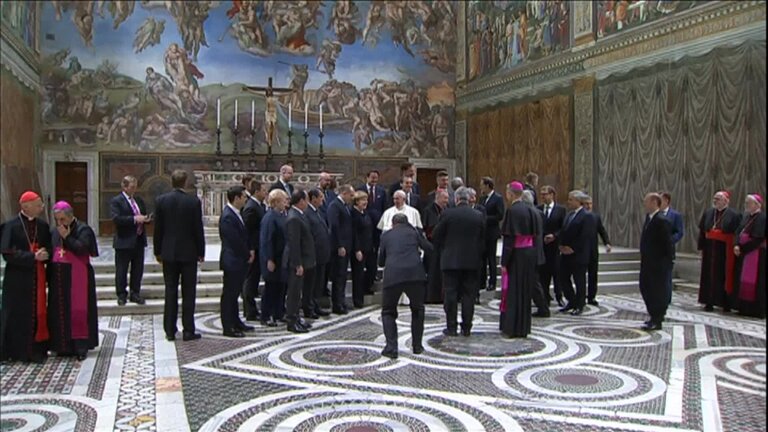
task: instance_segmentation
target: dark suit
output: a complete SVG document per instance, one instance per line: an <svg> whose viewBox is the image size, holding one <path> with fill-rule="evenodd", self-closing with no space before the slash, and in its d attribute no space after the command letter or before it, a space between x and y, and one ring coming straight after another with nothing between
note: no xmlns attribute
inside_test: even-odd
<svg viewBox="0 0 768 432"><path fill-rule="evenodd" d="M602 240L604 245L608 245L611 243L607 232L602 222L601 216L597 213L591 212L596 228L597 235L592 239L592 247L588 269L588 286L587 297L589 301L594 301L596 297L598 280L599 248L597 234Z"/></svg>
<svg viewBox="0 0 768 432"><path fill-rule="evenodd" d="M128 271L130 265L130 296L139 295L143 276L145 249L147 245L147 236L145 226L139 227L134 221L135 214L129 201L124 194L120 193L110 200L110 214L115 227L115 233L113 239L113 247L115 251L115 285L118 298L125 299L127 295L126 290L128 283ZM142 215L147 215L144 201L134 194L134 200Z"/></svg>
<svg viewBox="0 0 768 432"><path fill-rule="evenodd" d="M328 209L327 218L330 231L332 267L335 273L329 276L332 282L332 293L331 300L334 311L346 310L345 297L345 291L347 279L347 270L354 243L354 232L353 228L350 208L337 197L329 204ZM343 247L346 251L345 257L339 256L338 249Z"/></svg>
<svg viewBox="0 0 768 432"><path fill-rule="evenodd" d="M157 198L155 210L154 253L162 259L163 273L165 286L164 328L167 335L175 335L178 310L178 285L181 277L182 305L182 320L185 332L195 332L194 316L197 276L197 261L204 259L205 251L201 204L198 198L179 189L175 189Z"/></svg>
<svg viewBox="0 0 768 432"><path fill-rule="evenodd" d="M219 233L221 241L220 268L223 272L223 288L221 298L220 311L222 327L225 332L238 330L245 327L238 315L238 308L237 299L243 287L249 266L248 261L252 248L250 244L247 230L236 211L226 205L219 222Z"/></svg>
<svg viewBox="0 0 768 432"><path fill-rule="evenodd" d="M365 281L367 287L372 287L378 271L378 267L376 264L376 259L380 242L380 237L382 233L377 227L380 220L387 206L387 195L385 189L379 185L374 186L372 191L370 185L366 184L359 187L358 190L363 191L369 194L367 211L371 218L373 225L373 247L374 245L372 260L370 263L366 259L366 270Z"/></svg>
<svg viewBox="0 0 768 432"><path fill-rule="evenodd" d="M554 235L554 241L544 244L545 264L539 267L539 278L542 289L547 297L551 300L549 288L551 282L554 282L554 291L555 295L558 300L562 298L562 290L559 277L561 258L559 250L560 240L560 232L564 223L567 211L563 206L553 203L548 217L545 211L546 203L536 207L542 211L544 222L544 236L551 234Z"/></svg>
<svg viewBox="0 0 768 432"><path fill-rule="evenodd" d="M286 216L282 213L269 209L262 220L260 236L260 261L262 274L265 282L265 286L262 298L262 321L268 321L272 319L281 319L284 315L284 301L287 277L284 267L282 266L283 252L285 248L285 228ZM267 263L271 260L275 265L274 271L269 271Z"/></svg>
<svg viewBox="0 0 768 432"><path fill-rule="evenodd" d="M392 207L392 199L395 191L402 189L402 184L398 181L390 186L388 193L389 204L388 207ZM418 183L414 181L412 188L412 190L416 195L420 195L420 188Z"/></svg>
<svg viewBox="0 0 768 432"><path fill-rule="evenodd" d="M272 190L279 189L284 191L288 194L289 200L291 195L292 195L294 191L294 187L291 183L287 183L283 184L280 178L278 181L274 183L270 186L269 191L270 193Z"/></svg>
<svg viewBox="0 0 768 432"><path fill-rule="evenodd" d="M423 202L422 205L425 208L434 203L437 190L432 190L427 196L426 201ZM448 199L448 203L446 207L455 207L455 196L454 192L447 189L444 190L448 193L449 198Z"/></svg>
<svg viewBox="0 0 768 432"><path fill-rule="evenodd" d="M488 275L487 283L489 287L495 289L497 281L497 266L496 257L498 240L501 236L500 227L500 223L503 218L505 211L505 206L502 197L494 191L492 194L481 198L480 203L485 207L486 213L486 227L484 261L482 265L481 280L481 284L486 283L486 275Z"/></svg>
<svg viewBox="0 0 768 432"><path fill-rule="evenodd" d="M671 224L673 249L673 263L667 275L667 285L668 303L671 303L672 292L673 288L672 280L674 265L674 261L676 257L675 249L674 248L684 235L684 224L682 214L671 208L667 208L667 211L661 211L662 215L664 215Z"/></svg>
<svg viewBox="0 0 768 432"><path fill-rule="evenodd" d="M259 285L261 277L261 269L259 255L259 242L261 223L266 211L265 205L256 201L254 197L250 197L241 211L241 214L246 227L251 250L255 251L255 260L250 264L246 281L243 287L242 294L244 313L248 320L254 320L258 319L259 311L255 300L259 292Z"/></svg>
<svg viewBox="0 0 768 432"><path fill-rule="evenodd" d="M370 285L366 276L370 274L375 274L377 260L374 251L374 225L368 211L362 212L355 208L351 209L354 232L354 238L352 252L350 257L352 273L352 280L353 284L352 291L353 303L355 307L362 307L364 302L364 297L371 289L373 280ZM363 255L363 262L358 261L355 255L359 250Z"/></svg>
<svg viewBox="0 0 768 432"><path fill-rule="evenodd" d="M331 260L330 235L330 231L326 222L320 213L319 210L309 206L305 212L314 240L315 250L316 266L313 274L312 295L302 295L302 307L305 315L309 315L313 312L318 312L320 309L316 299L322 296L327 285L326 272L326 266Z"/></svg>
<svg viewBox="0 0 768 432"><path fill-rule="evenodd" d="M286 319L289 325L297 322L299 318L298 314L302 295L312 296L314 279L313 275L316 264L316 254L314 240L306 214L294 207L289 210L285 225L286 237L286 245L283 262L286 268L288 278L286 306ZM302 276L296 275L296 269L300 266L304 267Z"/></svg>
<svg viewBox="0 0 768 432"><path fill-rule="evenodd" d="M382 304L382 321L386 342L384 351L397 352L397 306L400 297L404 291L409 299L411 314L412 347L419 349L422 345L422 341L424 322L424 304L426 276L419 255L419 248L427 252L432 250L432 246L415 228L408 224L401 224L382 234L378 264L384 267Z"/></svg>
<svg viewBox="0 0 768 432"><path fill-rule="evenodd" d="M318 209L323 218L327 221L327 214L328 206L335 200L336 200L338 195L331 189L323 189L324 200L322 205Z"/></svg>
<svg viewBox="0 0 768 432"><path fill-rule="evenodd" d="M582 208L575 213L571 212L567 215L562 229L560 233L560 246L567 246L573 249L574 253L567 255L563 253L561 259L560 280L562 287L562 291L571 306L575 309L583 309L586 301L586 273L590 260L593 242L596 236L595 220L586 210ZM574 283L577 288L574 293Z"/></svg>
<svg viewBox="0 0 768 432"><path fill-rule="evenodd" d="M470 332L474 311L474 303L480 284L479 278L485 244L476 240L485 238L486 218L479 212L462 203L456 207L444 210L438 223L433 232L433 244L441 251L440 263L443 274L443 285L445 289L444 309L446 314L448 331L455 332L457 328L457 308L459 296L462 302L462 331Z"/></svg>
<svg viewBox="0 0 768 432"><path fill-rule="evenodd" d="M640 290L652 323L660 325L664 318L668 304L666 289L666 280L669 269L673 262L674 248L672 241L671 226L668 220L659 212L652 218L648 215L644 224L640 244L641 263L640 276Z"/></svg>

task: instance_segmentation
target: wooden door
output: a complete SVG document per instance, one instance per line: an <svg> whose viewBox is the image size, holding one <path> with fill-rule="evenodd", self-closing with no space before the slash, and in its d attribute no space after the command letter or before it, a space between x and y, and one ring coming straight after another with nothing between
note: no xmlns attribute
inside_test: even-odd
<svg viewBox="0 0 768 432"><path fill-rule="evenodd" d="M443 170L447 170L444 168L418 168L418 173L417 173L420 190L420 196L422 199L426 199L429 193L435 190L437 185L436 178L437 172Z"/></svg>
<svg viewBox="0 0 768 432"><path fill-rule="evenodd" d="M55 162L55 188L56 194L54 203L64 199L72 205L75 217L90 225L92 221L88 220L87 170L87 162Z"/></svg>

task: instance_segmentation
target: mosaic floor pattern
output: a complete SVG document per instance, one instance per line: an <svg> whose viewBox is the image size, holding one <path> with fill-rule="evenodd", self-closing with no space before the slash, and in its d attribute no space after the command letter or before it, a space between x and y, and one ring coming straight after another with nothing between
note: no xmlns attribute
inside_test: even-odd
<svg viewBox="0 0 768 432"><path fill-rule="evenodd" d="M640 295L603 295L599 307L589 307L582 317L558 316L534 320L534 331L528 339L503 339L498 332L497 300L478 307L471 337L446 337L442 333L444 319L441 307L428 306L423 355L410 353L409 312L404 307L399 318L400 358L394 361L380 356L383 340L379 310L370 306L345 316L316 320L311 334L293 335L281 329L260 327L243 340L222 338L218 314L199 314L196 319L203 339L191 342L165 342L161 316L101 317L102 345L83 362L52 357L43 365L1 364L0 431L426 431L766 431L766 323L729 314L705 313L696 305L695 292L677 292L663 330L649 334L638 329L645 317Z"/></svg>

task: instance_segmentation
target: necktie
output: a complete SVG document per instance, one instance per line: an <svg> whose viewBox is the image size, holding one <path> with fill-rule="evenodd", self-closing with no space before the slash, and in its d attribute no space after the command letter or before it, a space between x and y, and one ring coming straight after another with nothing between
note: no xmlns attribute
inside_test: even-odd
<svg viewBox="0 0 768 432"><path fill-rule="evenodd" d="M643 232L646 229L651 219L651 217L650 215L646 215L645 222L644 221Z"/></svg>
<svg viewBox="0 0 768 432"><path fill-rule="evenodd" d="M129 200L130 205L135 216L137 216L141 214L140 210L137 205L137 204L133 198L134 197L130 197ZM136 234L140 236L143 232L143 223L138 223L137 226L136 230Z"/></svg>
<svg viewBox="0 0 768 432"><path fill-rule="evenodd" d="M375 193L375 186L369 186L369 194L371 198L371 203L375 203L376 198Z"/></svg>
<svg viewBox="0 0 768 432"><path fill-rule="evenodd" d="M551 205L546 205L546 211L545 209L546 219L549 219L551 212Z"/></svg>
<svg viewBox="0 0 768 432"><path fill-rule="evenodd" d="M576 214L575 212L571 212L568 216L565 222L564 227L566 227L571 223L574 218Z"/></svg>
<svg viewBox="0 0 768 432"><path fill-rule="evenodd" d="M490 199L493 195L492 193L487 196L484 205L485 203L486 207Z"/></svg>
<svg viewBox="0 0 768 432"><path fill-rule="evenodd" d="M407 193L406 200L406 204L410 206L410 193Z"/></svg>

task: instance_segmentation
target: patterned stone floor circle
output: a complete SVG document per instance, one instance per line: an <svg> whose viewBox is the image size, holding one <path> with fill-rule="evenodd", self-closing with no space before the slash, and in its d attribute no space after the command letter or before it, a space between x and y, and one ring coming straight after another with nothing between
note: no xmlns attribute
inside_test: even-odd
<svg viewBox="0 0 768 432"><path fill-rule="evenodd" d="M446 322L445 314L440 305L426 305L425 310L425 327L436 326L444 327ZM400 306L398 309L398 317L396 321L399 330L404 329L410 329L411 310L406 306ZM371 314L370 319L371 322L381 326L382 324L380 311L376 311L375 313ZM473 325L477 325L486 323L482 315L476 313L473 318Z"/></svg>
<svg viewBox="0 0 768 432"><path fill-rule="evenodd" d="M44 426L45 426L47 420L46 415L29 412L24 412L2 411L2 419L0 419L0 431L5 432L17 432L24 431L45 430Z"/></svg>
<svg viewBox="0 0 768 432"><path fill-rule="evenodd" d="M765 372L766 364L766 360L763 353L755 352L726 352L709 354L701 359L701 369L707 369L712 368L714 374L722 378L738 383L748 389L756 390L764 392L766 385L766 376Z"/></svg>
<svg viewBox="0 0 768 432"><path fill-rule="evenodd" d="M382 347L374 345L368 345L361 343L351 343L347 341L321 341L323 342L300 343L292 345L279 347L271 352L267 359L275 366L285 370L293 370L303 372L321 372L326 375L346 376L361 373L368 369L377 370L391 362L389 359L380 355Z"/></svg>
<svg viewBox="0 0 768 432"><path fill-rule="evenodd" d="M603 346L622 347L630 346L633 347L655 345L671 341L671 336L664 331L651 333L640 330L641 329L618 324L614 321L609 323L604 323L595 322L580 324L570 324L553 326L548 328L570 339L574 340Z"/></svg>
<svg viewBox="0 0 768 432"><path fill-rule="evenodd" d="M77 423L77 414L71 409L63 406L44 404L8 404L4 401L1 405L0 412L0 417L2 421L0 428L3 432L19 432L36 431L59 430L63 431L70 430L74 430Z"/></svg>
<svg viewBox="0 0 768 432"><path fill-rule="evenodd" d="M198 430L205 432L221 430L254 431L380 431L410 431L419 432L442 431L478 431L483 430L506 431L522 431L514 419L504 412L492 407L470 405L457 400L425 399L416 397L352 392L340 393L307 389L300 389L265 396L230 407L215 415Z"/></svg>
<svg viewBox="0 0 768 432"><path fill-rule="evenodd" d="M576 405L586 407L598 407L630 405L651 400L663 395L667 388L666 383L657 377L643 371L621 366L598 363L537 367L531 367L520 371L516 371L506 368L493 374L492 381L500 389L515 396L527 399L540 400L567 405Z"/></svg>

